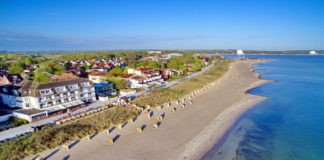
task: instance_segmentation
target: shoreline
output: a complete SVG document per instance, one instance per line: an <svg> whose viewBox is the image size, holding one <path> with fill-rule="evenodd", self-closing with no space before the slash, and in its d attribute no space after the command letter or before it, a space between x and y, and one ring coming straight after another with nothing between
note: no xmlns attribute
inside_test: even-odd
<svg viewBox="0 0 324 160"><path fill-rule="evenodd" d="M181 153L177 159L190 159L194 160L203 158L203 156L215 146L219 146L224 143L222 140L223 137L226 136L227 132L232 129L241 116L247 111L263 101L268 99L268 97L259 96L257 95L249 94L249 90L250 91L263 85L272 82L277 82L274 80L268 80L260 77L264 74L255 72L254 65L260 63L272 60L260 60L260 62L256 62L251 64L250 68L251 72L255 73L258 80L256 81L246 88L246 90L244 93L246 96L242 99L234 104L230 106L219 115L212 121L211 121L209 125L205 127L205 129L191 141L186 145L188 146L185 151ZM220 119L222 119L222 124L219 123ZM226 118L230 113L232 116Z"/></svg>
<svg viewBox="0 0 324 160"><path fill-rule="evenodd" d="M145 114L140 114L134 124L127 124L123 129L116 129L107 136L104 131L93 136L90 141L85 138L79 140L67 151L60 147L40 153L39 157L47 157L47 159L63 159L68 156L71 159L108 159L146 159L199 159L211 148L218 142L241 114L258 103L266 99L265 97L248 94L248 90L272 81L258 78L260 74L253 71L251 67L255 64L267 61L268 60L244 60L231 63L228 71L220 78L214 81L216 85L207 84L193 100L193 104L189 105L187 99L186 106L184 109L172 102L172 106L177 108L176 112L172 113L169 108L165 107L159 112L156 107L153 109L154 113L153 118L149 119ZM154 117L164 112L166 116L161 122L161 126L157 129L152 126L155 122ZM119 137L114 144L107 144L107 138ZM142 133L137 133L135 129L144 125L146 126ZM32 159L36 157L33 156L25 159ZM187 98L191 93L181 98Z"/></svg>

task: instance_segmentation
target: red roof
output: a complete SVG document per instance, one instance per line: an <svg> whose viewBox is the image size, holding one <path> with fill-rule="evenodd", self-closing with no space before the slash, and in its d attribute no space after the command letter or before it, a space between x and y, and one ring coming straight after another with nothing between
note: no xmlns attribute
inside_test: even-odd
<svg viewBox="0 0 324 160"><path fill-rule="evenodd" d="M132 79L139 80L137 79L142 79L144 77L139 76L135 76L130 79Z"/></svg>
<svg viewBox="0 0 324 160"><path fill-rule="evenodd" d="M109 73L115 76L121 77L124 78L129 78L134 74L130 74L116 73Z"/></svg>
<svg viewBox="0 0 324 160"><path fill-rule="evenodd" d="M92 72L87 75L94 76L104 76L108 73L106 72Z"/></svg>
<svg viewBox="0 0 324 160"><path fill-rule="evenodd" d="M58 78L61 79L62 79L74 77L79 77L75 75L76 74L70 73L64 73Z"/></svg>

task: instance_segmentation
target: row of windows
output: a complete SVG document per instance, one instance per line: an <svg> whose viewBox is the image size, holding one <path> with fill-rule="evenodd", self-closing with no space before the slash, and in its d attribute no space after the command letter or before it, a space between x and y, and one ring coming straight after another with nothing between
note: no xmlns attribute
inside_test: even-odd
<svg viewBox="0 0 324 160"><path fill-rule="evenodd" d="M55 90L58 92L62 92L66 91L66 87L64 86L60 87L56 87ZM40 93L43 94L47 94L51 93L51 90L49 89L44 89L46 90L41 90ZM72 84L74 85L69 85L68 88L72 90L73 89L77 89L78 87L78 85L76 84ZM81 85L82 87L86 87L90 86L90 83L88 82L83 83Z"/></svg>

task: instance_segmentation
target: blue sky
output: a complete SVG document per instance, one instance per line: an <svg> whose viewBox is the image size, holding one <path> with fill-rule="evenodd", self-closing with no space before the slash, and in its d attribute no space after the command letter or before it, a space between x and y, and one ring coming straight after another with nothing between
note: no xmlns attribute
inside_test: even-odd
<svg viewBox="0 0 324 160"><path fill-rule="evenodd" d="M0 0L0 50L104 50L127 49L239 49L278 50L308 49L313 50L324 49L324 1L306 0L302 1L294 0L218 0L108 0L104 1L94 0L85 1L63 0Z"/></svg>

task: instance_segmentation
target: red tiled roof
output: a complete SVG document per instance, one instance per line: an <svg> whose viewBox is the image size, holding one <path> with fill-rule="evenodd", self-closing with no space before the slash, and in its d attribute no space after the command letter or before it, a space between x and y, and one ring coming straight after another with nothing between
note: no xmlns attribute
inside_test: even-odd
<svg viewBox="0 0 324 160"><path fill-rule="evenodd" d="M139 80L137 79L142 79L144 77L139 76L135 76L130 79L132 79Z"/></svg>
<svg viewBox="0 0 324 160"><path fill-rule="evenodd" d="M91 76L104 76L108 73L106 72L92 72L87 75Z"/></svg>
<svg viewBox="0 0 324 160"><path fill-rule="evenodd" d="M73 77L79 77L75 75L76 74L70 73L63 73L59 78L59 79L63 79Z"/></svg>
<svg viewBox="0 0 324 160"><path fill-rule="evenodd" d="M142 71L154 69L154 68L146 66L140 66L142 67L137 67L136 70Z"/></svg>
<svg viewBox="0 0 324 160"><path fill-rule="evenodd" d="M116 73L109 73L115 76L121 77L124 78L129 78L134 74L130 74Z"/></svg>

